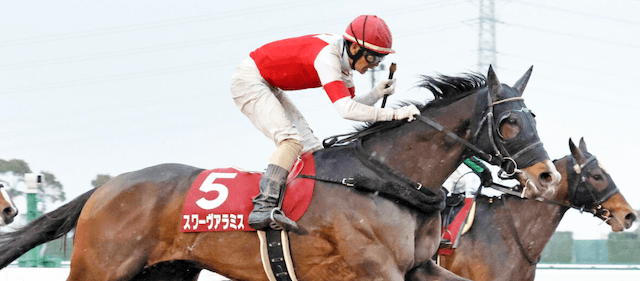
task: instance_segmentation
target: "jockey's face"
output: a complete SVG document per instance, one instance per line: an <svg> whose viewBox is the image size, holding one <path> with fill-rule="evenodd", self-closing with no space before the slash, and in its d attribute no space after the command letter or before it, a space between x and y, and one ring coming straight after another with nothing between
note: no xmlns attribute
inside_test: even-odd
<svg viewBox="0 0 640 281"><path fill-rule="evenodd" d="M361 56L356 62L355 66L355 70L361 73L361 74L365 74L368 70L369 69L373 68L379 65L380 60L374 60L373 64L369 63L366 59L367 56L365 51L365 55ZM352 54L356 54L360 48L361 47L356 44L351 44L350 48L349 48ZM350 58L349 59L350 65L354 61Z"/></svg>

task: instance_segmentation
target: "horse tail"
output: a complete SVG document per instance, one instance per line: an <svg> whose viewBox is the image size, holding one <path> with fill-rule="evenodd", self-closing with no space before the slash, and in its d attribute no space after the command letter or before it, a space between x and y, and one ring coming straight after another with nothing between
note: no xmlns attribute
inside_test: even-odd
<svg viewBox="0 0 640 281"><path fill-rule="evenodd" d="M37 246L61 237L65 235L76 227L79 216L84 206L91 196L98 188L94 188L66 204L51 212L37 218L27 225L12 232L0 234L0 268L4 268L12 262L31 249Z"/></svg>

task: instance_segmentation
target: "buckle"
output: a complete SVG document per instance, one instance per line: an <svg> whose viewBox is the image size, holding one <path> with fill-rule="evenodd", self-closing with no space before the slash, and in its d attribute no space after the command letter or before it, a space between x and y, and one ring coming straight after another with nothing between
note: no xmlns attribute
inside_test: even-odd
<svg viewBox="0 0 640 281"><path fill-rule="evenodd" d="M354 187L355 182L353 178L343 178L341 182L344 185L350 187Z"/></svg>

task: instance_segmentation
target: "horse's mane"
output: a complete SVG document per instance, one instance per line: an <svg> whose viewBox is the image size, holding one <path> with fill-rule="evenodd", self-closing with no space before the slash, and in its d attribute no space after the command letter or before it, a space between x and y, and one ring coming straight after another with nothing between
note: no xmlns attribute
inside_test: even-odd
<svg viewBox="0 0 640 281"><path fill-rule="evenodd" d="M434 95L434 99L430 100L429 102L421 103L413 101L405 101L400 103L399 106L414 105L422 112L428 109L439 108L449 105L469 95L486 86L486 78L481 74L473 72L455 76L450 76L439 74L434 77L425 75L421 75L420 80L415 87L428 89ZM367 123L362 126L356 127L357 132L362 132L381 125L386 124L392 125L403 121L393 120L395 121L381 121L373 123Z"/></svg>
<svg viewBox="0 0 640 281"><path fill-rule="evenodd" d="M486 86L486 78L482 75L478 73L467 73L460 76L450 76L439 74L435 77L423 75L421 76L421 80L416 86L420 88L425 88L431 91L435 98L422 107L421 110L422 111L428 108L438 108L446 106L471 94L477 90Z"/></svg>

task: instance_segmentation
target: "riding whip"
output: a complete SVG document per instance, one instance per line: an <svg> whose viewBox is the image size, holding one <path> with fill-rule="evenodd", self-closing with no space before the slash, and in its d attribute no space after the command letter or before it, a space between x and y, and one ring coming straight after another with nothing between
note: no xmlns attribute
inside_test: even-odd
<svg viewBox="0 0 640 281"><path fill-rule="evenodd" d="M390 81L393 77L394 73L396 69L396 64L394 61L389 68L389 79ZM382 106L380 107L384 108L385 107L388 96L388 95L385 94L383 98ZM388 85L385 87L389 87Z"/></svg>

